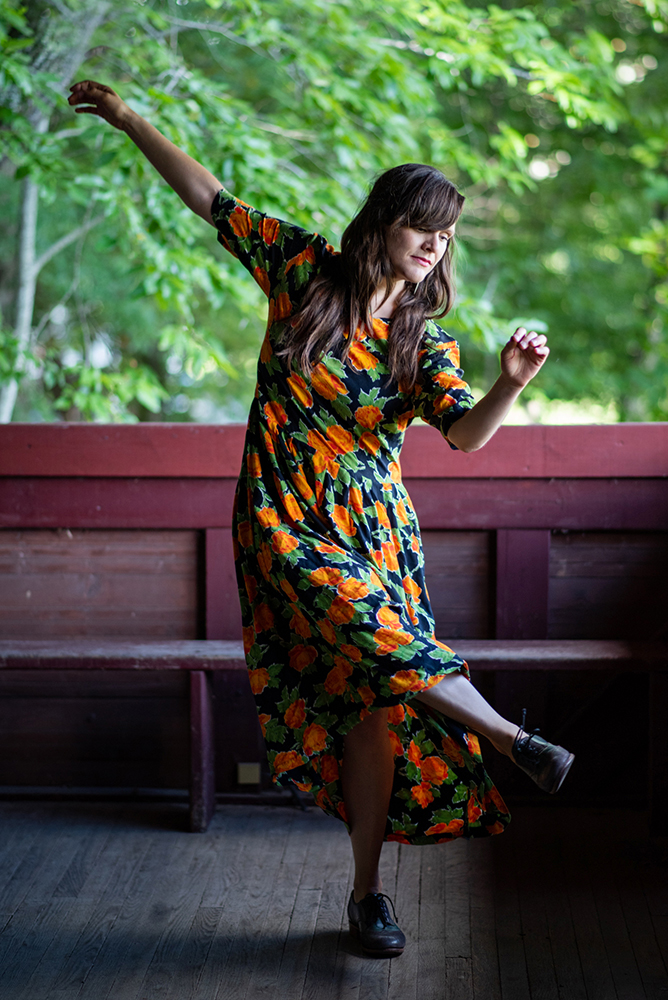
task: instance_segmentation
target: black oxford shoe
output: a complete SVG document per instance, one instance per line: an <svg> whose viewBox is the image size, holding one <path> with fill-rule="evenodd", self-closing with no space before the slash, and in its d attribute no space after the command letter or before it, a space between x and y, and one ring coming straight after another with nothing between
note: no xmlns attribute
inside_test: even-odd
<svg viewBox="0 0 668 1000"><path fill-rule="evenodd" d="M349 925L351 934L359 937L363 952L381 958L389 958L401 955L405 946L405 936L390 916L386 900L392 903L388 897L381 893L370 893L357 903L353 900L355 894L351 893L348 908Z"/></svg>
<svg viewBox="0 0 668 1000"><path fill-rule="evenodd" d="M524 719L513 744L512 755L515 762L543 791L553 794L559 790L574 760L574 755L560 746L551 744L536 733L527 733L524 729Z"/></svg>

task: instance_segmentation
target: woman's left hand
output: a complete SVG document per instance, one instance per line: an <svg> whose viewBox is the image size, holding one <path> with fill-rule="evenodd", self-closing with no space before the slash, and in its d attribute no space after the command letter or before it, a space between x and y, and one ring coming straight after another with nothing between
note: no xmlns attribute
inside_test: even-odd
<svg viewBox="0 0 668 1000"><path fill-rule="evenodd" d="M501 351L501 367L502 377L515 387L521 389L537 374L550 353L545 335L519 327Z"/></svg>

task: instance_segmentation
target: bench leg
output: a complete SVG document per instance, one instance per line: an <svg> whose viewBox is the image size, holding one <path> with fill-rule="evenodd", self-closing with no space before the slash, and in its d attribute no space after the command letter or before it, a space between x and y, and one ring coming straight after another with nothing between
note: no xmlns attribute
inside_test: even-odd
<svg viewBox="0 0 668 1000"><path fill-rule="evenodd" d="M668 729L666 723L668 716L668 672L656 672L650 673L650 705L649 766L650 793L649 797L650 817L650 832L655 835L665 836L668 828Z"/></svg>
<svg viewBox="0 0 668 1000"><path fill-rule="evenodd" d="M190 719L191 741L190 802L190 827L192 832L206 832L215 808L214 730L211 679L207 671L190 671Z"/></svg>

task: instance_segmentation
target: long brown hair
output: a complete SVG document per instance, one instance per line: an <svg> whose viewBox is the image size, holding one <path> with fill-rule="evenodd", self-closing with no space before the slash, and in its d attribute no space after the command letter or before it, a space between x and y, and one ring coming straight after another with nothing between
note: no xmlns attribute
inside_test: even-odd
<svg viewBox="0 0 668 1000"><path fill-rule="evenodd" d="M343 233L340 254L328 259L319 273L310 283L300 309L285 329L279 354L292 366L296 363L307 376L323 353L336 349L345 363L354 337L343 338L347 331L355 332L360 326L371 332L370 302L375 292L384 286L388 295L394 282L394 275L388 255L385 236L386 228L410 227L438 231L450 228L460 215L465 199L438 169L423 164L404 164L386 171L375 182L366 201ZM419 378L419 352L427 318L444 316L453 305L455 293L451 241L443 257L422 282L415 284L407 282L390 324L388 342L388 362L391 378L407 389L414 387Z"/></svg>

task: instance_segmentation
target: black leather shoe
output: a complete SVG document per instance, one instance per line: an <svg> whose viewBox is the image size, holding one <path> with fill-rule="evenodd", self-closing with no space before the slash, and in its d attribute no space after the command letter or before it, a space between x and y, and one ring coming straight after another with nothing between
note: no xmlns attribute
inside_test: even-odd
<svg viewBox="0 0 668 1000"><path fill-rule="evenodd" d="M351 893L348 908L349 925L351 934L359 937L362 948L365 953L378 957L389 958L401 955L405 946L405 936L390 916L386 901L390 902L395 917L394 907L390 898L381 893L370 893L357 903L353 902L355 894Z"/></svg>
<svg viewBox="0 0 668 1000"><path fill-rule="evenodd" d="M512 753L515 762L543 791L553 794L559 790L574 760L574 755L560 746L551 744L535 732L529 733L524 730L525 713L523 713L522 724L513 744Z"/></svg>

